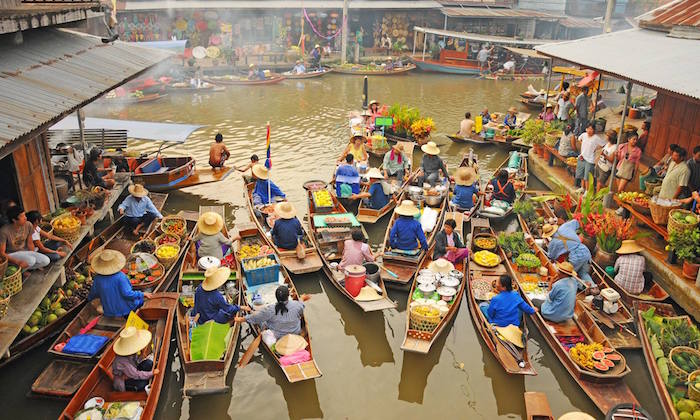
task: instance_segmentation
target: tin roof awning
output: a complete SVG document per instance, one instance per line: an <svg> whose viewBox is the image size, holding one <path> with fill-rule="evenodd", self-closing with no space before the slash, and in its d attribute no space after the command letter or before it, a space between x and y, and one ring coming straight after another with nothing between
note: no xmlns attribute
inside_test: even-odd
<svg viewBox="0 0 700 420"><path fill-rule="evenodd" d="M460 32L438 29L427 28L416 26L412 30L419 32L436 35L482 42L487 42L496 44L513 45L539 45L554 42L550 40L534 39L520 39L496 36L476 34L472 33Z"/></svg>
<svg viewBox="0 0 700 420"><path fill-rule="evenodd" d="M165 0L127 0L124 10L128 11L137 10L156 10L171 9L175 6L179 9L296 9L306 8L311 9L343 9L343 0L239 0L178 0L176 6L173 1ZM350 9L437 9L442 6L436 1L430 0L419 0L415 1L403 0L353 0L347 4Z"/></svg>
<svg viewBox="0 0 700 420"><path fill-rule="evenodd" d="M480 7L445 7L441 9L443 14L449 17L460 18L499 18L522 19L534 19L559 20L561 16L535 10L502 8Z"/></svg>
<svg viewBox="0 0 700 420"><path fill-rule="evenodd" d="M127 137L134 139L158 141L178 143L184 143L191 133L204 126L196 125L172 123L162 123L142 121L122 120L86 117L84 123L84 129L127 130ZM75 130L79 128L77 117L73 115L65 118L50 128L50 130Z"/></svg>
<svg viewBox="0 0 700 420"><path fill-rule="evenodd" d="M538 52L532 49L514 47L510 47L506 46L504 48L516 54L523 56L531 57L532 58L547 59L548 57L538 53Z"/></svg>
<svg viewBox="0 0 700 420"><path fill-rule="evenodd" d="M8 145L19 139L27 138L54 123L68 114L93 101L105 93L121 85L171 56L171 52L146 48L123 42L103 44L99 37L57 28L41 28L22 32L23 42L17 46L11 41L9 34L0 36L0 88L0 157L10 152Z"/></svg>

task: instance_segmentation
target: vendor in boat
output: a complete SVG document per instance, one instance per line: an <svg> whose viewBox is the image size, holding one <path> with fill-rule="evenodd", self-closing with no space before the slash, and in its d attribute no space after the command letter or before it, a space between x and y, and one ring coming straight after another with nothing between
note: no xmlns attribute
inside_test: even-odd
<svg viewBox="0 0 700 420"><path fill-rule="evenodd" d="M114 390L118 392L136 392L143 391L149 383L152 376L160 374L159 369L154 369L154 361L150 358L144 357L152 340L152 335L150 331L146 329L140 329L130 326L125 328L121 331L112 348L115 354L112 364L113 386Z"/></svg>
<svg viewBox="0 0 700 420"><path fill-rule="evenodd" d="M274 335L275 339L278 340L288 334L301 334L302 330L301 320L305 306L303 302L308 301L310 296L305 294L300 296L300 300L289 300L289 288L285 285L281 285L276 289L275 294L277 302L275 305L269 305L248 315L235 317L235 322L249 322L270 330Z"/></svg>
<svg viewBox="0 0 700 420"><path fill-rule="evenodd" d="M556 264L557 272L557 279L551 284L546 300L533 299L532 303L539 308L542 315L546 320L557 323L563 323L573 319L578 284L575 278L576 273L572 264L567 261Z"/></svg>
<svg viewBox="0 0 700 420"><path fill-rule="evenodd" d="M489 122L491 121L491 116L488 110L489 109L485 107L479 115L482 117L482 124L485 125Z"/></svg>
<svg viewBox="0 0 700 420"><path fill-rule="evenodd" d="M651 277L651 274L645 271L646 261L645 257L640 254L643 249L634 239L623 240L622 244L616 252L619 256L615 262L614 267L616 274L614 278L615 283L631 294L640 294L644 289L646 277Z"/></svg>
<svg viewBox="0 0 700 420"><path fill-rule="evenodd" d="M210 256L221 260L224 256L223 246L232 246L233 240L239 240L240 237L230 239L223 235L222 231L224 224L222 216L214 212L205 212L199 217L197 225L198 232L193 241L198 244L197 253L198 257Z"/></svg>
<svg viewBox="0 0 700 420"><path fill-rule="evenodd" d="M479 304L479 308L488 322L498 327L506 327L510 325L520 326L523 312L530 315L534 314L537 310L524 301L519 292L513 290L513 283L512 278L508 275L501 275L495 283L497 294L489 301L484 301Z"/></svg>
<svg viewBox="0 0 700 420"><path fill-rule="evenodd" d="M221 133L217 133L215 137L215 143L210 146L209 157L209 163L211 167L215 170L219 168L223 168L226 160L230 157L230 153L226 146L223 142L223 137Z"/></svg>
<svg viewBox="0 0 700 420"><path fill-rule="evenodd" d="M460 129L457 135L464 138L469 137L472 135L474 127L474 122L471 118L471 113L466 111L465 117L460 123Z"/></svg>
<svg viewBox="0 0 700 420"><path fill-rule="evenodd" d="M380 105L380 103L376 100L372 100L371 102L370 100L368 107L368 111L374 116L380 115L379 111Z"/></svg>
<svg viewBox="0 0 700 420"><path fill-rule="evenodd" d="M338 266L338 270L342 272L344 268L350 265L362 265L366 262L373 262L375 259L371 249L365 240L365 237L360 227L352 230L350 239L344 241L344 246L342 259Z"/></svg>
<svg viewBox="0 0 700 420"><path fill-rule="evenodd" d="M93 278L93 283L87 298L88 302L99 297L104 316L116 318L122 317L126 318L131 311L135 311L143 305L145 299L151 299L151 294L133 290L128 278L122 270L127 260L121 252L109 249L104 249L91 257L90 267L95 274Z"/></svg>
<svg viewBox="0 0 700 420"><path fill-rule="evenodd" d="M468 211L472 209L477 201L477 197L479 189L476 171L473 167L459 167L456 173L455 178L454 196L451 203L461 211Z"/></svg>
<svg viewBox="0 0 700 420"><path fill-rule="evenodd" d="M366 162L369 158L365 145L365 137L361 134L357 133L352 137L350 142L343 152L340 158L337 162L339 164L349 155L353 156L355 162Z"/></svg>
<svg viewBox="0 0 700 420"><path fill-rule="evenodd" d="M517 117L516 115L517 111L515 107L510 107L505 117L503 122L508 128L512 129L516 127L517 123Z"/></svg>
<svg viewBox="0 0 700 420"><path fill-rule="evenodd" d="M252 63L249 65L248 80L264 80L266 79L264 71L258 68L255 64Z"/></svg>
<svg viewBox="0 0 700 420"><path fill-rule="evenodd" d="M102 156L102 151L97 148L93 148L90 152L87 160L83 169L83 180L86 185L91 187L98 186L107 189L111 189L115 184L114 174L111 170L106 170L104 167L104 162Z"/></svg>
<svg viewBox="0 0 700 420"><path fill-rule="evenodd" d="M129 194L118 207L119 214L124 216L126 225L131 229L134 236L138 236L142 227L147 227L156 219L162 219L163 217L159 210L155 206L148 196L149 192L140 184L133 184L128 187Z"/></svg>
<svg viewBox="0 0 700 420"><path fill-rule="evenodd" d="M230 268L226 267L209 267L204 274L205 278L195 291L193 313L197 319L197 323L201 325L211 320L220 324L225 324L233 321L235 315L241 309L249 311L250 307L240 307L234 304L229 304L218 290L229 278L231 274Z"/></svg>
<svg viewBox="0 0 700 420"><path fill-rule="evenodd" d="M421 212L411 200L404 200L395 210L398 216L395 221L390 231L389 238L389 242L390 248L406 251L412 251L416 249L419 244L421 249L426 252L429 250L428 244L420 222L414 217Z"/></svg>
<svg viewBox="0 0 700 420"><path fill-rule="evenodd" d="M366 175L370 180L374 179L375 181L371 183L368 192L370 196L366 199L365 204L369 209L380 210L388 204L393 194L392 191L392 186L385 179L379 169L375 168L371 168Z"/></svg>
<svg viewBox="0 0 700 420"><path fill-rule="evenodd" d="M516 194L514 186L510 179L508 171L502 168L490 182L490 184L493 189L493 193L492 200L504 201L510 205L512 205L516 198Z"/></svg>
<svg viewBox="0 0 700 420"><path fill-rule="evenodd" d="M40 224L42 220L41 214L35 210L26 213L27 220L33 227L32 240L37 251L47 256L52 262L60 259L66 256L66 251L59 249L62 245L72 249L72 244L67 240L45 231L41 229ZM41 240L46 239L46 244Z"/></svg>
<svg viewBox="0 0 700 420"><path fill-rule="evenodd" d="M426 144L421 146L421 149L424 153L421 164L419 176L420 176L419 183L421 184L426 182L433 186L439 183L441 179L441 172L444 177L448 179L449 175L445 163L439 156L440 150L434 142L429 142Z"/></svg>
<svg viewBox="0 0 700 420"><path fill-rule="evenodd" d="M410 164L403 152L402 144L398 143L393 144L391 150L386 153L383 158L383 169L384 177L387 178L394 177L400 181L403 182L406 176L406 171L410 169Z"/></svg>
<svg viewBox="0 0 700 420"><path fill-rule="evenodd" d="M263 164L255 164L252 168L252 173L255 180L255 185L252 196L254 205L266 205L276 201L278 199L285 199L286 195L271 181L269 179L269 171ZM268 187L269 189L270 196L268 196Z"/></svg>
<svg viewBox="0 0 700 420"><path fill-rule="evenodd" d="M271 236L274 243L278 248L285 250L294 250L303 239L304 235L304 231L302 226L296 215L296 209L292 203L285 201L275 205L275 214L278 218L275 222L271 232Z"/></svg>
<svg viewBox="0 0 700 420"><path fill-rule="evenodd" d="M340 165L336 170L335 176L336 194L338 198L354 200L361 198L369 198L371 194L361 192L361 187L360 185L361 179L359 174L353 163L354 159L353 154L347 154L345 157L345 163Z"/></svg>
<svg viewBox="0 0 700 420"><path fill-rule="evenodd" d="M469 251L465 246L459 234L455 232L456 226L456 221L453 219L449 219L444 222L443 230L437 233L435 237L435 244L433 254L433 260L443 258L453 263L459 263L469 256Z"/></svg>
<svg viewBox="0 0 700 420"><path fill-rule="evenodd" d="M292 70L292 74L304 74L306 71L306 69L304 65L301 60L296 60L295 65Z"/></svg>
<svg viewBox="0 0 700 420"><path fill-rule="evenodd" d="M579 222L574 219L562 224L552 236L551 241L548 246L548 256L550 260L562 262L567 260L571 263L581 279L588 284L593 284L590 274L590 268L591 254L589 249L582 242L577 232L580 227Z"/></svg>
<svg viewBox="0 0 700 420"><path fill-rule="evenodd" d="M384 70L387 71L393 71L394 69L394 65L391 58L387 58Z"/></svg>
<svg viewBox="0 0 700 420"><path fill-rule="evenodd" d="M552 121L556 118L554 111L553 112L554 106L551 102L546 105L545 111L544 111L539 115L539 119L540 119L547 123Z"/></svg>
<svg viewBox="0 0 700 420"><path fill-rule="evenodd" d="M321 49L319 44L316 44L315 46L310 53L310 68L311 70L320 68L321 53Z"/></svg>

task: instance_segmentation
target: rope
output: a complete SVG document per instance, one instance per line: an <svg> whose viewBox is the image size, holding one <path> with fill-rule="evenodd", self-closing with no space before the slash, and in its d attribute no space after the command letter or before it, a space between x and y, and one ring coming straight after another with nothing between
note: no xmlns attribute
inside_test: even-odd
<svg viewBox="0 0 700 420"><path fill-rule="evenodd" d="M347 22L347 16L343 16L343 23L336 32L328 36L324 35L318 31L309 17L305 8L304 7L303 12L304 16L310 25L313 32L318 36L324 39L329 40L336 38L337 36L341 34L343 28Z"/></svg>

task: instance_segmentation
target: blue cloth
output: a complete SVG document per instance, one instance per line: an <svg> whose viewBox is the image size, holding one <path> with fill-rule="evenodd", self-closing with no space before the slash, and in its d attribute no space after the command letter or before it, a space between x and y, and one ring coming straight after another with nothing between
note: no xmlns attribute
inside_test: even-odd
<svg viewBox="0 0 700 420"><path fill-rule="evenodd" d="M91 356L96 354L104 345L109 340L105 336L89 334L80 334L70 338L64 347L61 351L62 353L71 354L82 354Z"/></svg>
<svg viewBox="0 0 700 420"><path fill-rule="evenodd" d="M493 199L498 200L505 201L509 203L513 203L515 201L516 195L514 187L512 182L508 181L505 185L499 186L499 181L495 178L491 180L491 184L493 187Z"/></svg>
<svg viewBox="0 0 700 420"><path fill-rule="evenodd" d="M454 205L455 205L461 209L467 210L472 208L474 205L473 199L473 195L478 191L478 185L475 183L470 186L456 185L454 189L454 197L452 201Z"/></svg>
<svg viewBox="0 0 700 420"><path fill-rule="evenodd" d="M200 284L195 291L194 304L194 314L199 313L200 316L197 321L198 324L202 324L212 319L217 323L224 324L228 323L239 310L238 306L227 303L224 297L217 290L209 291L204 290Z"/></svg>
<svg viewBox="0 0 700 420"><path fill-rule="evenodd" d="M381 182L375 182L370 186L369 191L370 196L369 201L369 208L377 210L381 209L389 203L389 198L384 192Z"/></svg>
<svg viewBox="0 0 700 420"><path fill-rule="evenodd" d="M520 327L520 317L521 311L530 314L534 314L534 309L524 301L518 292L514 291L502 291L491 299L486 312L488 321L500 327L505 327L512 324Z"/></svg>
<svg viewBox="0 0 700 420"><path fill-rule="evenodd" d="M271 232L273 241L279 248L290 250L296 249L299 239L303 237L304 233L302 226L298 219L295 217L291 219L279 219L275 221L273 228Z"/></svg>
<svg viewBox="0 0 700 420"><path fill-rule="evenodd" d="M504 125L508 126L509 128L513 128L516 126L516 122L517 118L516 115L514 115L506 114L506 115L504 118Z"/></svg>
<svg viewBox="0 0 700 420"><path fill-rule="evenodd" d="M345 195L341 194L341 186L345 184L350 186L353 194L358 194L360 191L360 177L358 172L356 168L352 165L346 164L341 164L337 169L335 174L336 188L336 195L340 197L345 197Z"/></svg>
<svg viewBox="0 0 700 420"><path fill-rule="evenodd" d="M268 196L268 181L270 185L270 191L272 198L277 197L286 198L286 195L272 182L268 180L257 179L253 192L254 202L257 195L260 204L268 204L273 201Z"/></svg>
<svg viewBox="0 0 700 420"><path fill-rule="evenodd" d="M142 306L144 302L144 297L142 292L133 290L128 278L122 271L116 273L108 276L97 274L93 276L93 284L91 288L87 299L90 301L96 298L100 298L101 303L104 315L108 317L123 317L134 311Z"/></svg>
<svg viewBox="0 0 700 420"><path fill-rule="evenodd" d="M577 281L571 277L566 277L555 282L550 291L547 300L541 305L541 313L544 318L553 322L564 322L573 318L577 290Z"/></svg>
<svg viewBox="0 0 700 420"><path fill-rule="evenodd" d="M556 260L560 257L568 252L568 260L574 267L579 276L583 276L588 273L590 269L589 265L591 258L590 250L586 246L580 242L577 232L580 226L578 220L570 220L560 226L553 236L548 248L548 257L552 260ZM589 280L585 277L584 280Z"/></svg>
<svg viewBox="0 0 700 420"><path fill-rule="evenodd" d="M150 198L148 197L137 198L129 194L118 207L119 210L124 210L124 214L128 217L133 218L140 218L147 213L151 213L157 218L161 218L163 217L159 210L154 205Z"/></svg>
<svg viewBox="0 0 700 420"><path fill-rule="evenodd" d="M390 247L402 250L415 250L419 241L421 247L424 251L428 251L428 244L420 222L412 217L400 216L395 222L390 232Z"/></svg>

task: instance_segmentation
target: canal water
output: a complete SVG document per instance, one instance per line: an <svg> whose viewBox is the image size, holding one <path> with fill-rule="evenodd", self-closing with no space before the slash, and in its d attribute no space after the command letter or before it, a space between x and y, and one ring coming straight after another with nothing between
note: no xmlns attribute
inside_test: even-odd
<svg viewBox="0 0 700 420"><path fill-rule="evenodd" d="M524 391L545 391L555 416L578 409L603 418L561 364L531 322L528 348L538 375L526 378L507 375L478 337L464 303L450 328L442 334L427 356L403 352L400 348L406 324L406 292L389 291L390 297L398 302L398 309L364 314L336 290L321 272L293 278L298 291L311 295L305 310L311 333L314 357L324 376L315 380L291 385L267 354L258 352L248 367L230 372L228 382L232 389L226 394L185 399L181 395L182 374L174 338L171 344L170 365L158 408L158 419L318 418L339 419L476 418L485 419L525 417ZM258 87L230 87L224 91L201 95L172 95L157 102L117 108L100 100L86 110L89 116L203 125L184 144L169 149L168 154L191 154L203 165L208 161L208 149L216 132L221 132L236 164L245 165L252 153L265 156L265 122L271 123L272 157L272 177L303 215L307 209L302 183L312 179L329 180L348 137L348 114L361 106L362 78L331 74L322 78ZM444 135L456 132L466 110L475 115L486 105L491 112L502 111L517 103L518 96L529 83L485 80L430 74L415 73L403 76L370 78L369 98L388 104L397 102L417 107L423 115L433 117L437 128L432 137L453 169L471 146L451 143ZM32 382L49 361L45 345L0 371L0 393L5 414L14 418L41 419L56 418L66 402L27 397ZM226 203L230 225L249 221L240 175L235 173L222 182L171 192L165 211L196 210L200 204ZM643 406L656 418L663 418L640 351L624 353L633 372L625 379ZM473 146L479 157L482 177L487 178L507 156L505 151L493 146ZM373 245L381 244L388 217L368 228ZM155 150L159 144L135 142L129 148L142 151ZM531 176L531 188L543 189L543 185ZM246 337L241 344L244 350L253 338ZM420 163L421 152L415 151L414 163ZM515 229L513 224L501 228Z"/></svg>

